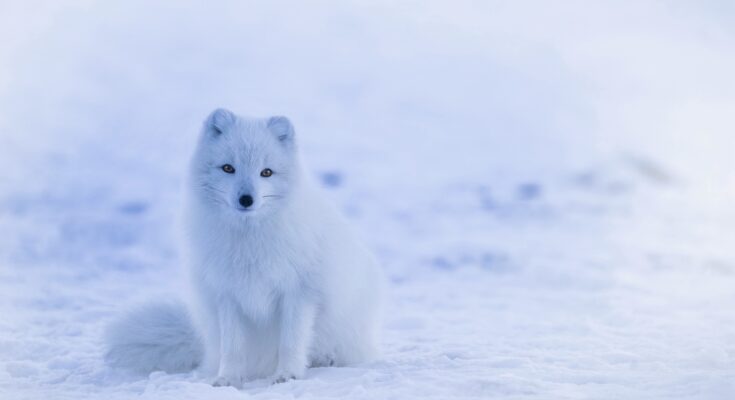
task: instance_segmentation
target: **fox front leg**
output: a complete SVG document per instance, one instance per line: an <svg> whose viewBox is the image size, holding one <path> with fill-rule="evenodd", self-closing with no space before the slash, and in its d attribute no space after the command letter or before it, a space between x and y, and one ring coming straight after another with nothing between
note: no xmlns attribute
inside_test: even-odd
<svg viewBox="0 0 735 400"><path fill-rule="evenodd" d="M273 383L279 383L303 377L307 366L308 350L310 346L313 334L313 327L315 316L315 307L313 303L305 299L303 295L285 295L281 301L280 332L278 351L278 362L275 375L273 377Z"/></svg>
<svg viewBox="0 0 735 400"><path fill-rule="evenodd" d="M243 377L242 378L243 367L242 363L245 343L245 325L240 311L234 303L230 302L220 304L218 312L219 320L220 345L219 352L219 366L217 376L213 383L214 386L233 386L239 389L242 387Z"/></svg>

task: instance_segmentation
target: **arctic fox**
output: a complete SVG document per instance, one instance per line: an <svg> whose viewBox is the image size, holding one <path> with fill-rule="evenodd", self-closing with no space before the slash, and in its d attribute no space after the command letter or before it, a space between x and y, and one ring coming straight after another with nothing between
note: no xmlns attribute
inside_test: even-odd
<svg viewBox="0 0 735 400"><path fill-rule="evenodd" d="M198 368L217 385L241 386L244 381L268 377L275 383L302 377L308 366L338 366L367 361L375 355L383 277L370 253L356 241L338 214L320 195L300 166L293 126L286 117L251 119L238 116L227 110L217 109L207 118L191 163L185 217L193 297L190 308L180 303L149 304L125 316L109 328L107 359L111 364L140 372L157 370L180 372Z"/></svg>

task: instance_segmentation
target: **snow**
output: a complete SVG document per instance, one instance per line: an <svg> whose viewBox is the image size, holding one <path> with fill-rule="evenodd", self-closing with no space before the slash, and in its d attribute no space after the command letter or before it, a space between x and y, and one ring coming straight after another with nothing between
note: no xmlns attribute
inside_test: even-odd
<svg viewBox="0 0 735 400"><path fill-rule="evenodd" d="M0 231L0 399L279 398L728 399L735 395L735 170L730 162L735 145L735 52L735 9L729 2L695 2L381 2L206 2L20 2L2 5L0 29ZM127 307L150 298L181 296L178 215L186 163L203 117L219 105L253 116L283 114L293 119L308 167L382 261L391 282L380 360L362 366L310 369L305 379L272 386L261 380L240 390L211 387L195 374L132 376L104 365L101 335L106 325Z"/></svg>

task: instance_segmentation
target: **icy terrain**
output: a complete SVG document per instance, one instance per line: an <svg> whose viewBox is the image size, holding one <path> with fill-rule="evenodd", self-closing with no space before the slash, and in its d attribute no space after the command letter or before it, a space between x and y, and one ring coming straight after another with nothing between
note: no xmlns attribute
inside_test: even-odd
<svg viewBox="0 0 735 400"><path fill-rule="evenodd" d="M104 399L381 398L592 399L735 399L735 78L735 6L714 0L697 2L408 2L270 3L124 2L4 2L0 7L0 399ZM203 117L219 105L256 117L282 113L293 119L308 167L380 258L391 280L381 359L370 364L309 370L306 379L273 386L257 380L242 390L214 388L193 374L132 376L104 365L101 335L109 321L132 304L156 297L181 296L178 216L187 161Z"/></svg>

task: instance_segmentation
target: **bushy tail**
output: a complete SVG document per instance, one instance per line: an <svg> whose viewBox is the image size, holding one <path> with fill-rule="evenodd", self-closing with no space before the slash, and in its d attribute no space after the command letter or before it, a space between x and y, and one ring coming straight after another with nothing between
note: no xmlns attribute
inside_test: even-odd
<svg viewBox="0 0 735 400"><path fill-rule="evenodd" d="M180 302L164 302L144 305L134 310L112 324L109 328L106 335L107 352L106 361L114 366L140 373L148 373L157 370L173 373L190 371L198 366L203 358L203 347L201 339L195 330L186 306Z"/></svg>

